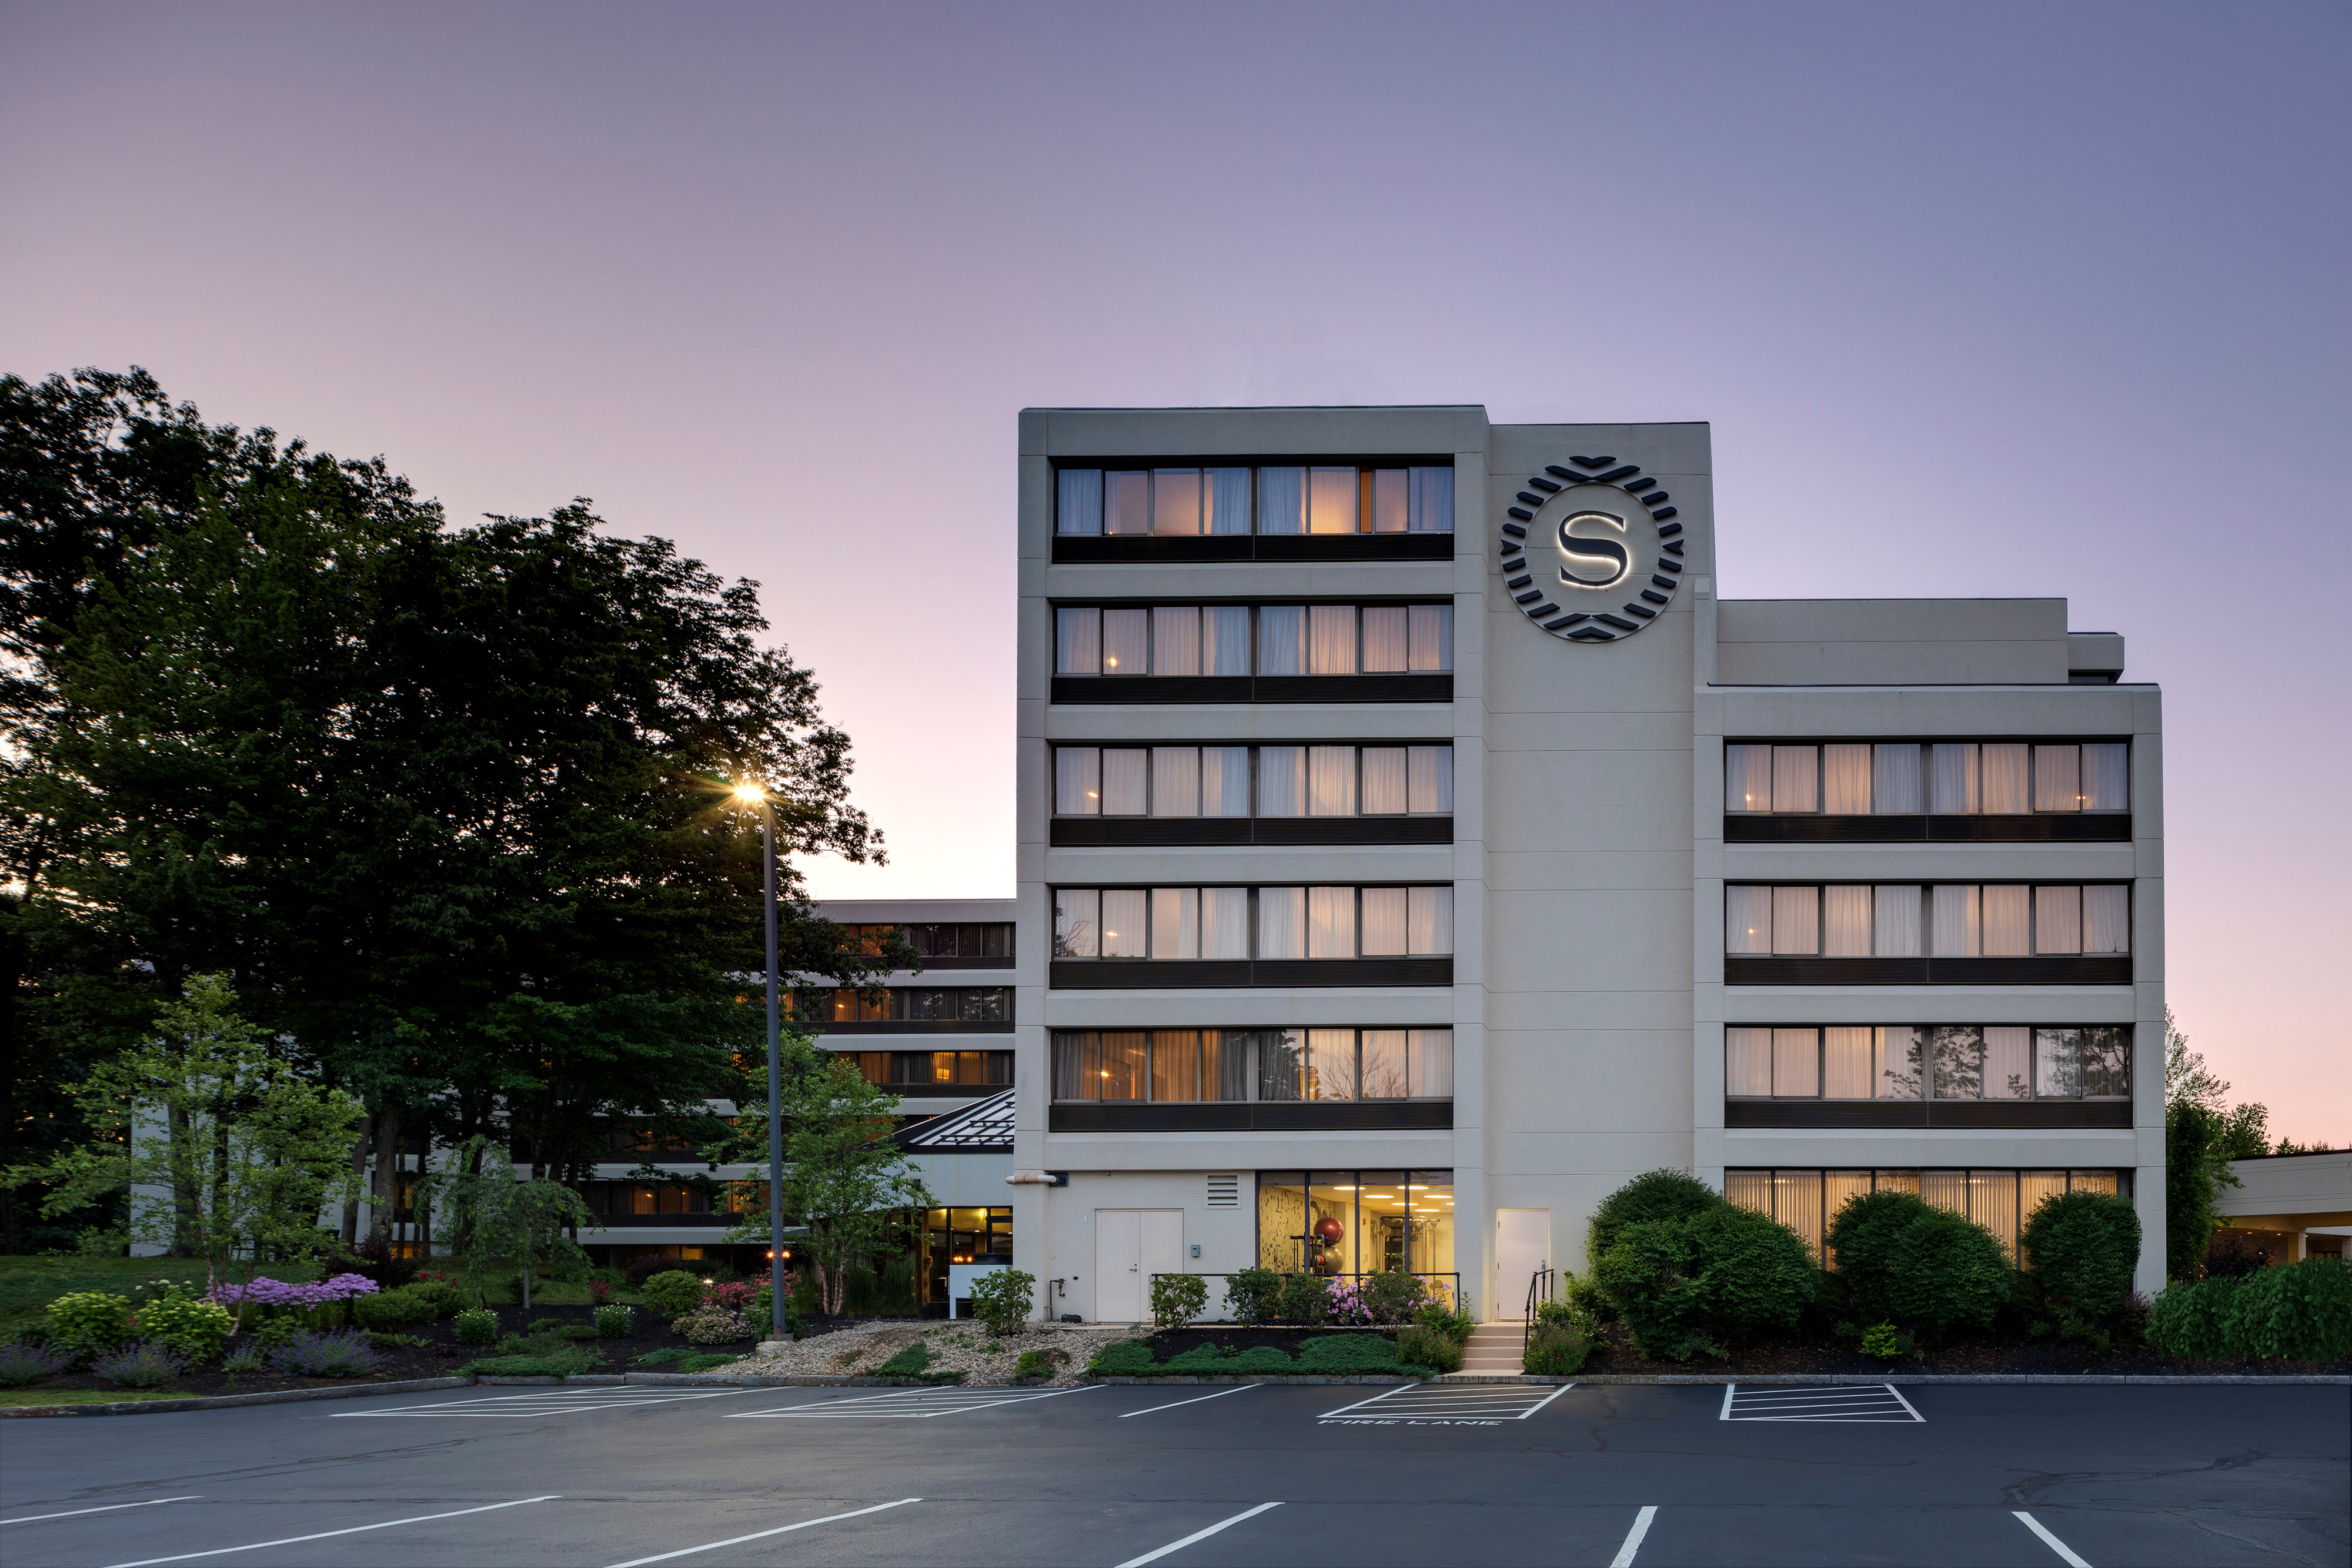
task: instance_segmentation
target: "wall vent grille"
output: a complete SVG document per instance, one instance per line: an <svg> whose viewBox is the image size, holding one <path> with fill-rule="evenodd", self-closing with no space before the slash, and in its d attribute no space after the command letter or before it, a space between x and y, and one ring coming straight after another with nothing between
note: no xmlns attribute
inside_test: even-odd
<svg viewBox="0 0 2352 1568"><path fill-rule="evenodd" d="M1210 1175L1207 1178L1207 1207L1211 1208L1235 1208L1239 1207L1239 1182L1237 1174Z"/></svg>

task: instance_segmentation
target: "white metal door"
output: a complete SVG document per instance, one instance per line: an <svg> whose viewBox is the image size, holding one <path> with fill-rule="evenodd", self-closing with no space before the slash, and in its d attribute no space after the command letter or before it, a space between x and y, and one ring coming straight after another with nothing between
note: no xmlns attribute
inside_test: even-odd
<svg viewBox="0 0 2352 1568"><path fill-rule="evenodd" d="M1524 1317L1528 1294L1533 1276L1549 1262L1549 1211L1546 1209L1499 1209L1496 1211L1496 1291L1490 1309L1485 1315L1487 1321L1519 1321Z"/></svg>
<svg viewBox="0 0 2352 1568"><path fill-rule="evenodd" d="M1176 1271L1181 1268L1182 1218L1181 1210L1097 1210L1095 1214L1097 1245L1095 1316L1099 1322L1129 1322L1144 1321L1149 1315L1149 1284L1151 1274Z"/></svg>

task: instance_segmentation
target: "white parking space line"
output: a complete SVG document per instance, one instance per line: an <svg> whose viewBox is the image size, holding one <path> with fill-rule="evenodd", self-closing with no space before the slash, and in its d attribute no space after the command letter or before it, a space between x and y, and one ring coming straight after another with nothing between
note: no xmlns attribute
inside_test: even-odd
<svg viewBox="0 0 2352 1568"><path fill-rule="evenodd" d="M424 1405L332 1413L332 1418L441 1417L520 1419L552 1414L566 1414L731 1396L765 1390L603 1386L464 1399Z"/></svg>
<svg viewBox="0 0 2352 1568"><path fill-rule="evenodd" d="M1749 1389L1729 1385L1718 1420L1831 1423L1882 1423L1923 1424L1925 1418L1892 1385L1811 1387L1775 1386Z"/></svg>
<svg viewBox="0 0 2352 1568"><path fill-rule="evenodd" d="M1132 1411L1122 1413L1119 1418L1126 1418L1226 1396L1231 1395L1247 1391L1258 1385L1241 1385L1219 1392Z"/></svg>
<svg viewBox="0 0 2352 1568"><path fill-rule="evenodd" d="M1093 1390L1103 1384L1033 1392L1015 1392L995 1389L922 1388L885 1395L828 1400L798 1406L730 1414L725 1418L925 1418L953 1415Z"/></svg>
<svg viewBox="0 0 2352 1568"><path fill-rule="evenodd" d="M2091 1568L2090 1564L2068 1547L2049 1530L2026 1511L2013 1511L2014 1516L2027 1526L2071 1568Z"/></svg>
<svg viewBox="0 0 2352 1568"><path fill-rule="evenodd" d="M185 1496L144 1500L137 1502L96 1507L52 1513L0 1520L0 1525L17 1524L148 1506L198 1499L204 1494L189 1494Z"/></svg>
<svg viewBox="0 0 2352 1568"><path fill-rule="evenodd" d="M920 1498L907 1498L889 1502L742 1535L705 1544L635 1559L614 1564L610 1568L640 1568L644 1565L688 1556L803 1529L898 1508L920 1501Z"/></svg>
<svg viewBox="0 0 2352 1568"><path fill-rule="evenodd" d="M1117 1568L1139 1568L1217 1533L1234 1525L1282 1505L1280 1501L1269 1501L1226 1519L1179 1540L1118 1564Z"/></svg>
<svg viewBox="0 0 2352 1568"><path fill-rule="evenodd" d="M149 1568L150 1564L166 1563L268 1548L501 1510L556 1499L562 1494L548 1495L341 1529L263 1542L112 1564L108 1568Z"/></svg>
<svg viewBox="0 0 2352 1568"><path fill-rule="evenodd" d="M1570 1384L1545 1389L1542 1385L1452 1385L1433 1383L1404 1385L1317 1416L1318 1423L1364 1424L1368 1423L1456 1424L1486 1425L1507 1419L1527 1419L1574 1386Z"/></svg>
<svg viewBox="0 0 2352 1568"><path fill-rule="evenodd" d="M1648 1505L1641 1508L1636 1519L1615 1557L1612 1561L1609 1568L1633 1568L1638 1551L1658 1511L1656 1505Z"/></svg>

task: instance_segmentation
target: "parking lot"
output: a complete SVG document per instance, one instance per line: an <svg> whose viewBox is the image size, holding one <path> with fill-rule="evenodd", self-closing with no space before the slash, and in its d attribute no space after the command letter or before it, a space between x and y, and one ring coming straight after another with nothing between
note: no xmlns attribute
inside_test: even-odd
<svg viewBox="0 0 2352 1568"><path fill-rule="evenodd" d="M1348 1564L2347 1564L2352 1392L2342 1387L1908 1385L1836 1391L1714 1387L1469 1385L1036 1389L487 1388L205 1412L0 1422L0 1556L13 1568L121 1568L173 1563L275 1565L1005 1564L1010 1568Z"/></svg>

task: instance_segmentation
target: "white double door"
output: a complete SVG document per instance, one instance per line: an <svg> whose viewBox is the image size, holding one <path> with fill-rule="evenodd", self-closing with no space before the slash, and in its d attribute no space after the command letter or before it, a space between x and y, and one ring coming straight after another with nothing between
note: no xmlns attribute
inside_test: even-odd
<svg viewBox="0 0 2352 1568"><path fill-rule="evenodd" d="M1151 1275L1181 1270L1182 1249L1182 1211L1172 1209L1098 1209L1095 1211L1096 1251L1095 1318L1106 1322L1135 1322L1148 1320Z"/></svg>

